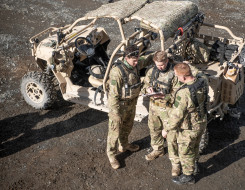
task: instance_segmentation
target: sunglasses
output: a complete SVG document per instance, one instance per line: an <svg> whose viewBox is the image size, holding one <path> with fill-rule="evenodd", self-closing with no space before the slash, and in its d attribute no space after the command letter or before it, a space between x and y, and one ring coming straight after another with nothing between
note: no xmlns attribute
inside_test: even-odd
<svg viewBox="0 0 245 190"><path fill-rule="evenodd" d="M137 51L134 51L126 55L128 57L139 57L139 50L135 50Z"/></svg>

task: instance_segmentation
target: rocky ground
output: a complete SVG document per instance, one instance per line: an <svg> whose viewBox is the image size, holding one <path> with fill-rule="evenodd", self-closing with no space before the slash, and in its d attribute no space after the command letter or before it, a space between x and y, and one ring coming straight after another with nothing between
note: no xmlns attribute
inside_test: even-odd
<svg viewBox="0 0 245 190"><path fill-rule="evenodd" d="M136 122L130 140L142 146L139 152L132 154L127 152L119 155L122 166L119 170L112 170L105 154L108 118L106 113L94 110L87 107L66 102L61 100L56 103L53 109L49 110L38 111L27 105L20 95L20 82L23 75L28 71L37 70L34 60L31 55L29 38L50 26L58 26L71 23L88 11L108 2L104 0L45 0L41 1L33 0L20 1L8 0L1 0L0 9L0 102L0 189L131 189L142 189L146 190L153 189L182 189L187 188L174 185L171 181L171 168L167 155L151 162L147 162L144 157L150 150L150 139L146 118L141 122ZM245 100L244 95L241 99L241 108L242 114L240 120L228 118L223 121L216 120L210 123L209 127L210 135L210 144L200 159L201 165L201 173L197 178L197 183L187 189L244 189L245 185L245 116ZM245 4L244 0L222 0L218 1L204 0L194 0L206 16L206 22L216 23L230 27L236 36L245 37L245 31L244 16ZM115 38L114 25L105 21L107 31L112 33L110 38ZM114 44L118 42L116 37Z"/></svg>

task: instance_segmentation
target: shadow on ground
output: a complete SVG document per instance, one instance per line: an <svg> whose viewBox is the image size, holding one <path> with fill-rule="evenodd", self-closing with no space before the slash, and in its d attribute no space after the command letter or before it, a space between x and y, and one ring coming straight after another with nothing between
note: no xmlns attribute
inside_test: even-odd
<svg viewBox="0 0 245 190"><path fill-rule="evenodd" d="M140 146L140 150L142 150L146 149L150 147L150 137L149 135L139 140L133 142L133 144L136 144ZM118 154L117 157L120 163L121 167L122 168L126 167L125 161L127 157L131 156L133 153L129 151L125 151L125 152Z"/></svg>
<svg viewBox="0 0 245 190"><path fill-rule="evenodd" d="M15 153L40 142L56 137L60 137L67 134L84 128L88 128L103 121L107 119L107 115L106 113L90 109L77 114L69 118L68 112L73 108L67 107L59 110L48 111L42 115L42 112L27 113L4 119L0 121L0 157L4 157ZM38 123L53 118L60 118L62 121L51 124L47 123L47 125L38 127ZM100 116L98 118L98 114L94 114L94 112L98 112Z"/></svg>
<svg viewBox="0 0 245 190"><path fill-rule="evenodd" d="M204 177L209 176L224 169L235 162L245 157L245 140L239 142L226 147L216 155L215 155L209 159L205 162L204 163L200 163L200 168L201 172L200 173L197 177L197 181Z"/></svg>
<svg viewBox="0 0 245 190"><path fill-rule="evenodd" d="M204 155L212 153L220 150L226 147L232 143L237 139L238 139L241 132L240 129L244 124L239 120L236 119L229 116L227 116L221 121L218 119L214 120L210 123L208 124L209 138L209 143L208 145L202 154Z"/></svg>

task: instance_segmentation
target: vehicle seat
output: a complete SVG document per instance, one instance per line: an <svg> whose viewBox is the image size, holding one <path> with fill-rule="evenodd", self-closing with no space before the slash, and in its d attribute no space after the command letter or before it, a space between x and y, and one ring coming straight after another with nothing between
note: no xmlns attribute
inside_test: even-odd
<svg viewBox="0 0 245 190"><path fill-rule="evenodd" d="M103 66L99 65L94 65L90 67L89 70L90 75L88 79L89 82L92 86L97 88L103 84L103 80L105 72L105 70Z"/></svg>
<svg viewBox="0 0 245 190"><path fill-rule="evenodd" d="M94 77L95 76L90 75L88 79L89 83L94 87L98 88L99 86L103 85L103 79L99 79Z"/></svg>

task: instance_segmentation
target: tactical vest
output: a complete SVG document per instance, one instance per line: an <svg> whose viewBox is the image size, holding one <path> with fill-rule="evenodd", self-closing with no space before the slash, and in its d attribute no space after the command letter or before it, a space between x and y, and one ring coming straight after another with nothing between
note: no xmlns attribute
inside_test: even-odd
<svg viewBox="0 0 245 190"><path fill-rule="evenodd" d="M206 79L199 77L197 77L197 79L193 84L189 85L186 84L181 87L175 92L175 96L180 89L187 88L189 89L191 97L191 99L195 107L193 111L197 111L198 113L199 118L203 118L207 113L208 94L208 86L207 86L205 81Z"/></svg>
<svg viewBox="0 0 245 190"><path fill-rule="evenodd" d="M123 100L128 99L132 99L138 97L140 92L141 84L139 72L138 66L136 64L136 67L132 70L128 68L127 67L125 64L120 61L119 61L115 63L115 66L119 68L122 74L123 82L124 84L121 93L121 99Z"/></svg>
<svg viewBox="0 0 245 190"><path fill-rule="evenodd" d="M156 92L161 92L165 94L169 94L170 93L172 81L174 77L174 69L173 71L174 63L170 59L165 72L160 71L156 66L153 67L152 74L150 80L150 84Z"/></svg>

